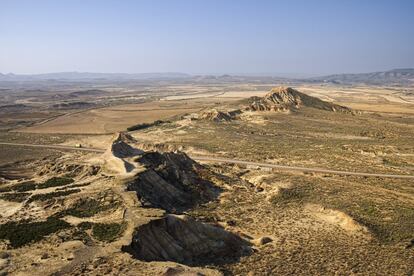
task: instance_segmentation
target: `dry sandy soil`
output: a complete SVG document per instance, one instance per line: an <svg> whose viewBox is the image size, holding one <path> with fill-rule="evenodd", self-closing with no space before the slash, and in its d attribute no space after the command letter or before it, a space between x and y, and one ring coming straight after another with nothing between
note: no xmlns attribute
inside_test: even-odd
<svg viewBox="0 0 414 276"><path fill-rule="evenodd" d="M376 87L343 87L321 86L306 86L304 87L299 87L300 90L309 94L310 95L315 96L328 101L334 101L346 106L356 109L377 112L391 113L414 114L413 103L414 105L414 96L405 92L412 91L412 88L398 88Z"/></svg>
<svg viewBox="0 0 414 276"><path fill-rule="evenodd" d="M263 96L271 85L238 84L234 85L199 87L190 85L168 86L164 88L166 92L157 92L158 97L162 100L143 100L151 102L117 105L109 107L94 108L82 111L71 111L67 113L58 114L56 118L50 117L43 113L32 126L19 128L19 132L34 133L85 134L106 134L124 130L130 126L141 123L149 123L161 119L167 119L179 115L198 111L209 106L226 103L253 96ZM307 85L299 88L310 95L332 102L338 103L359 110L387 113L414 114L413 108L414 98L410 92L412 88L362 87L314 86ZM3 124L9 125L22 119L9 114L3 118ZM36 114L30 119L36 121ZM147 94L138 94L142 97Z"/></svg>
<svg viewBox="0 0 414 276"><path fill-rule="evenodd" d="M112 106L63 115L47 122L0 135L1 142L44 143L73 145L79 143L86 147L107 148L106 154L15 149L5 146L0 153L0 209L7 210L0 214L0 274L23 275L412 275L414 270L414 184L411 179L392 179L280 171L208 162L200 165L181 152L291 165L394 174L414 175L414 124L412 96L403 89L376 87L357 87L307 86L298 89L328 101L358 107L369 112L341 113L306 107L284 112L246 112L228 121L203 120L196 116L211 108L230 110L241 107L241 100L249 96L264 96L269 85L247 85L196 87L184 85L169 86L170 97L145 103ZM151 122L160 119L171 119L168 123L139 130L127 135L113 136L111 133L142 122Z"/></svg>
<svg viewBox="0 0 414 276"><path fill-rule="evenodd" d="M196 112L203 107L195 105L189 106L187 104L179 102L172 102L167 104L163 102L150 103L123 105L111 107L95 109L64 115L50 121L19 130L20 132L41 133L81 134L98 134L113 133L119 131L126 130L126 128L136 124L145 123L150 123L156 120L165 119L188 112Z"/></svg>

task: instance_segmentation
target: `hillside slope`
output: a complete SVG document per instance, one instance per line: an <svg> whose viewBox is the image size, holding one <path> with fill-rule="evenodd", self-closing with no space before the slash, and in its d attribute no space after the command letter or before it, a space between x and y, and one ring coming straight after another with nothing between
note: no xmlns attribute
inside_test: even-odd
<svg viewBox="0 0 414 276"><path fill-rule="evenodd" d="M319 98L313 97L298 91L292 88L288 87L277 87L279 88L274 88L267 94L263 97L253 97L249 99L249 105L244 109L252 111L286 111L290 110L299 109L303 106L324 110L338 112L352 112L349 108L332 103L321 100Z"/></svg>

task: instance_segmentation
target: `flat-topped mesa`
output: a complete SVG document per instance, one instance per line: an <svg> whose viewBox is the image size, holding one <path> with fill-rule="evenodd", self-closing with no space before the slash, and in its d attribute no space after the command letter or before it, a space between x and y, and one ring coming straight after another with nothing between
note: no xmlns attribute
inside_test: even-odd
<svg viewBox="0 0 414 276"><path fill-rule="evenodd" d="M250 102L246 109L246 110L257 111L287 111L296 109L300 109L302 106L325 110L329 111L340 112L352 112L349 108L332 103L324 101L318 98L307 95L289 87L279 87L271 89L271 91L262 98L258 97L254 97L250 98Z"/></svg>

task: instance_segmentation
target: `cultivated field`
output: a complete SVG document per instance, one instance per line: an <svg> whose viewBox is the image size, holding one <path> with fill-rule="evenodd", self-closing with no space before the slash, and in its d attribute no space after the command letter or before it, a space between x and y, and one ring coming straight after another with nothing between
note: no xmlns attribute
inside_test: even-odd
<svg viewBox="0 0 414 276"><path fill-rule="evenodd" d="M156 102L154 103L149 103L125 105L89 110L61 116L47 122L17 130L20 132L39 133L79 134L104 134L113 133L126 130L127 127L141 123L149 123L158 120L166 119L188 112L196 112L203 107L197 104L189 106L184 103L170 103L166 104L162 102Z"/></svg>

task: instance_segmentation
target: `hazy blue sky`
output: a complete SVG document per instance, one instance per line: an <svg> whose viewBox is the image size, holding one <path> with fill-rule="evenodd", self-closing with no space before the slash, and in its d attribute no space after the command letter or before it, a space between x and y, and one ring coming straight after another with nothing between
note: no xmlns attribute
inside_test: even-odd
<svg viewBox="0 0 414 276"><path fill-rule="evenodd" d="M175 71L191 73L294 73L320 74L346 72L363 72L405 67L414 67L414 1L410 0L349 0L257 1L205 0L125 1L83 0L48 1L36 0L0 0L0 73L36 73L67 71L118 72L158 72Z"/></svg>

